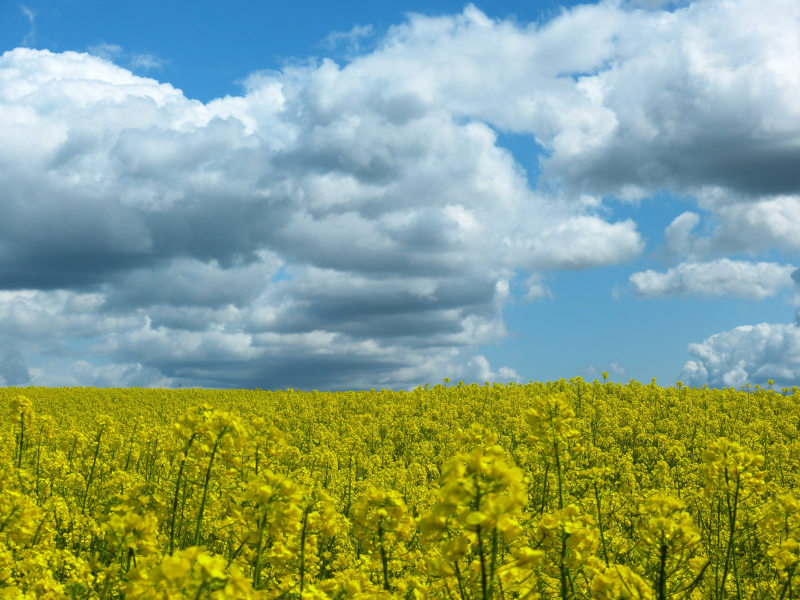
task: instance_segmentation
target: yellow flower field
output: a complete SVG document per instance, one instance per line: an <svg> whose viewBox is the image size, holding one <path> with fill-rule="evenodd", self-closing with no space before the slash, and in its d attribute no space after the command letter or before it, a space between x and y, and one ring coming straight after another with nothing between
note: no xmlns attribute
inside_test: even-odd
<svg viewBox="0 0 800 600"><path fill-rule="evenodd" d="M800 598L800 492L800 392L796 389L715 390L575 380L548 383L426 386L413 391L319 392L0 388L0 598L102 599L369 598L449 599L574 598Z"/></svg>

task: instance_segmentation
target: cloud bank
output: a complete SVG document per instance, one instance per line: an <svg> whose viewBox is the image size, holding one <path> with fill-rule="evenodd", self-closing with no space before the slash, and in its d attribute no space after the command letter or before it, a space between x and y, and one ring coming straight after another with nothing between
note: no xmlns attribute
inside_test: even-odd
<svg viewBox="0 0 800 600"><path fill-rule="evenodd" d="M202 104L166 83L135 75L100 55L19 48L0 56L0 211L0 343L13 351L0 360L0 377L8 383L322 387L410 386L427 380L519 376L476 355L477 346L502 342L507 334L503 314L512 280L523 272L528 279L527 301L549 295L540 273L616 264L640 257L645 245L634 221L609 218L602 198L636 200L663 188L696 196L699 207L719 223L709 234L694 234L700 215L672 223L674 247L695 262L731 253L797 247L789 222L800 212L798 90L800 6L777 1L701 2L671 12L634 9L614 2L577 7L540 26L490 20L472 5L453 17L412 16L343 66L327 59L251 75L243 95ZM498 131L530 135L542 148L541 180L533 187L509 151L498 145ZM785 267L770 267L721 292L757 298L783 284ZM641 290L694 290L686 268L641 282Z"/></svg>
<svg viewBox="0 0 800 600"><path fill-rule="evenodd" d="M771 324L763 323L755 326L742 326L729 331L713 335L701 343L691 344L688 351L695 359L687 362L680 376L685 383L696 386L707 384L717 387L739 387L747 383L764 383L769 380L775 380L777 387L795 385L800 379L800 328L795 324Z"/></svg>
<svg viewBox="0 0 800 600"><path fill-rule="evenodd" d="M636 296L647 298L696 295L705 296L730 296L758 300L777 295L782 290L791 287L795 270L795 266L764 262L733 261L726 258L714 261L702 263L682 263L662 274L652 270L634 273L629 279Z"/></svg>

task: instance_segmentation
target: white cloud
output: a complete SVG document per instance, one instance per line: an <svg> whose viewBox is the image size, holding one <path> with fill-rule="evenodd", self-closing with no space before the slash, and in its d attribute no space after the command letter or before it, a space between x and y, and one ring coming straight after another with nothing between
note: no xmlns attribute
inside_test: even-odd
<svg viewBox="0 0 800 600"><path fill-rule="evenodd" d="M579 135L574 129L556 130L551 138L541 138L555 152L545 167L545 174L586 189L614 193L638 187L645 193L665 187L690 192L711 185L749 196L765 196L796 192L800 183L797 170L800 111L794 99L800 91L800 80L793 65L800 61L800 5L782 0L767 1L742 0L734 2L697 2L673 12L624 12L602 3L598 9L606 19L598 24L598 31L610 25L618 34L605 57L605 65L578 78L572 93L583 91L587 103L575 123L585 123ZM571 97L570 107L581 106Z"/></svg>
<svg viewBox="0 0 800 600"><path fill-rule="evenodd" d="M776 295L783 290L792 287L792 274L795 270L795 266L764 262L753 262L721 259L715 261L700 263L693 262L683 263L663 273L651 270L635 273L630 276L630 282L636 296L649 298L660 297L696 295L707 296L720 296L724 295L759 300Z"/></svg>
<svg viewBox="0 0 800 600"><path fill-rule="evenodd" d="M497 381L506 382L512 381L517 382L522 381L515 370L505 367L500 368L497 373L492 371L488 360L483 355L476 355L468 364L474 373L472 377L480 381L489 382Z"/></svg>
<svg viewBox="0 0 800 600"><path fill-rule="evenodd" d="M555 297L549 286L544 281L542 274L535 273L528 278L525 284L527 291L520 299L524 302L532 302L539 299L546 298L554 299Z"/></svg>
<svg viewBox="0 0 800 600"><path fill-rule="evenodd" d="M24 5L20 5L20 9L24 16L28 19L30 24L34 26L35 20L35 15L31 9Z"/></svg>
<svg viewBox="0 0 800 600"><path fill-rule="evenodd" d="M39 367L30 369L32 376L28 385L55 387L81 386L102 387L147 387L151 388L166 387L178 387L172 379L163 376L158 369L144 367L140 364L95 364L82 360L64 363L62 368L54 373L51 369Z"/></svg>
<svg viewBox="0 0 800 600"><path fill-rule="evenodd" d="M700 222L701 218L699 214L693 212L687 211L675 218L665 230L664 236L668 247L673 253L683 256L691 256L695 254L694 246L696 245L696 235L692 233Z"/></svg>
<svg viewBox="0 0 800 600"><path fill-rule="evenodd" d="M16 49L0 56L0 241L0 289L33 293L0 300L0 344L21 353L13 359L36 379L45 351L57 350L54 370L112 362L152 380L223 385L236 381L257 385L403 386L446 373L512 375L501 368L492 370L474 357L477 345L500 342L507 334L502 314L513 274L614 265L640 256L645 246L633 220L612 220L602 199L611 193L632 201L664 188L697 195L699 209L717 219L707 235L694 233L702 217L685 216L668 231L668 246L695 265L649 276L655 289L770 295L780 279L773 266L753 275L742 266L738 285L714 275L723 263L701 262L735 253L797 248L800 116L796 101L800 84L794 65L800 62L799 6L777 0L708 1L670 12L634 10L618 1L577 7L540 26L492 20L472 6L453 16L412 16L342 66L329 59L251 75L242 96L221 98L205 104L186 98L178 89L111 63L131 56L112 44L91 49L97 55ZM532 187L511 154L497 144L498 130L530 135L544 149L541 186ZM526 298L547 296L549 290L533 275ZM123 373L107 367L102 376L85 367L87 381ZM351 39L363 39L367 29L353 29ZM149 57L139 67L157 67Z"/></svg>
<svg viewBox="0 0 800 600"><path fill-rule="evenodd" d="M743 326L711 336L701 343L690 344L688 350L694 359L687 362L678 378L689 385L700 386L707 383L716 387L739 387L747 383L765 385L770 378L775 381L777 387L797 385L800 380L800 328L795 324L763 324L752 326Z"/></svg>
<svg viewBox="0 0 800 600"><path fill-rule="evenodd" d="M120 45L104 43L94 45L87 47L87 52L92 55L103 59L112 62L119 57L124 55L123 49Z"/></svg>
<svg viewBox="0 0 800 600"><path fill-rule="evenodd" d="M329 50L333 50L339 46L344 45L347 52L351 54L355 54L362 50L362 40L375 36L375 32L372 25L354 25L350 31L346 32L332 32L325 38L324 43Z"/></svg>
<svg viewBox="0 0 800 600"><path fill-rule="evenodd" d="M22 46L28 46L34 42L36 34L35 13L28 7L24 5L20 5L20 10L23 15L28 21L30 25L30 30L23 39L21 43Z"/></svg>
<svg viewBox="0 0 800 600"><path fill-rule="evenodd" d="M318 361L317 385L378 381L402 386L434 364L465 375L474 347L502 340L507 335L502 315L514 269L581 268L612 263L638 255L644 247L633 221L611 222L587 211L597 208L532 191L510 153L496 145L496 132L479 120L458 121L451 112L410 104L404 95L371 105L382 73L360 74L362 89L353 88L349 73L330 62L252 78L246 97L220 99L205 105L187 99L170 85L134 75L104 59L90 55L17 49L0 57L0 101L10 144L0 151L0 180L5 218L0 227L0 284L8 289L39 290L33 298L14 298L0 304L8 344L34 357L49 345L78 361L112 360L211 385L239 378L256 385L282 377L307 378L309 355ZM282 265L293 274L286 281L271 281ZM329 103L344 92L353 101L337 106ZM82 310L66 311L67 303L84 306ZM76 349L69 339L88 340ZM501 367L496 376L515 378ZM94 52L121 53L112 46ZM324 353L326 339L334 352Z"/></svg>
<svg viewBox="0 0 800 600"><path fill-rule="evenodd" d="M700 214L688 211L676 217L665 230L665 239L669 250L676 255L697 260L737 253L760 254L776 249L794 253L800 251L800 241L795 233L800 225L800 195L761 196L753 198L731 193L720 188L706 188L698 192L698 205L707 212L705 232L700 233L696 230L703 220Z"/></svg>
<svg viewBox="0 0 800 600"><path fill-rule="evenodd" d="M146 71L153 69L162 69L165 61L151 54L145 53L138 53L130 55L129 64L132 69L140 69Z"/></svg>
<svg viewBox="0 0 800 600"><path fill-rule="evenodd" d="M125 62L130 69L140 71L161 70L167 61L149 53L130 53L125 51L120 45L107 43L101 43L87 47L87 51L90 55L98 57L110 62Z"/></svg>

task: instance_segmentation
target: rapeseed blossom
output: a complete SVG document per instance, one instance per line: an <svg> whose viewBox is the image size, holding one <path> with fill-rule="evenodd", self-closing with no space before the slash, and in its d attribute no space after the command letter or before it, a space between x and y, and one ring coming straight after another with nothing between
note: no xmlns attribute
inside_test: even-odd
<svg viewBox="0 0 800 600"><path fill-rule="evenodd" d="M604 382L575 380L525 384L426 386L410 392L379 391L326 393L192 390L0 389L0 598L64 600L391 599L428 600L746 598L798 598L800 552L800 393L795 389L715 390Z"/></svg>

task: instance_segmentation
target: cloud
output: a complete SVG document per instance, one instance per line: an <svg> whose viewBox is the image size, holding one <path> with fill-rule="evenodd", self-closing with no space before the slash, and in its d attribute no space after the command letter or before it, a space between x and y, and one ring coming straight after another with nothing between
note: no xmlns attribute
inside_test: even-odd
<svg viewBox="0 0 800 600"><path fill-rule="evenodd" d="M678 377L689 385L700 386L706 383L715 387L739 387L747 383L765 385L768 380L773 379L778 387L797 385L800 380L800 328L795 324L771 324L763 323L755 326L741 326L732 330L713 335L701 343L690 344L688 350L695 360L688 361Z"/></svg>
<svg viewBox="0 0 800 600"><path fill-rule="evenodd" d="M497 373L493 372L487 359L481 355L477 355L470 361L469 366L475 370L477 376L476 379L486 382L500 381L501 382L520 382L521 378L517 374L515 370L505 367L501 368Z"/></svg>
<svg viewBox="0 0 800 600"><path fill-rule="evenodd" d="M527 292L522 296L521 300L527 303L547 297L554 300L555 296L549 286L544 283L542 274L535 273L528 278L525 284L527 288Z"/></svg>
<svg viewBox="0 0 800 600"><path fill-rule="evenodd" d="M107 61L112 62L116 59L124 55L123 49L120 45L105 43L95 44L87 48L87 52L92 55L99 57Z"/></svg>
<svg viewBox="0 0 800 600"><path fill-rule="evenodd" d="M149 53L128 53L120 45L105 43L101 43L87 47L87 52L91 55L98 57L110 62L125 62L130 69L140 71L161 70L167 61Z"/></svg>
<svg viewBox="0 0 800 600"><path fill-rule="evenodd" d="M28 46L34 42L36 34L35 13L31 9L24 5L20 5L20 10L23 15L28 21L30 25L30 29L20 44L23 46Z"/></svg>
<svg viewBox="0 0 800 600"><path fill-rule="evenodd" d="M617 193L640 188L644 194L663 188L692 192L710 186L752 197L797 193L800 182L796 168L800 121L795 101L800 85L792 67L800 57L798 38L800 6L780 1L760 2L745 0L736 2L697 2L672 12L618 12L606 3L597 8L604 18L597 31L615 30L618 36L603 56L604 63L579 74L570 95L582 90L586 103L576 118L580 131L558 129L542 140L554 153L545 166L545 175L594 192Z"/></svg>
<svg viewBox="0 0 800 600"><path fill-rule="evenodd" d="M672 254L697 260L737 253L760 254L775 249L796 254L800 249L800 242L794 232L800 227L800 195L749 198L729 193L718 188L709 188L697 193L698 205L708 213L705 229L699 227L704 220L700 214L688 211L676 217L665 230L665 239L667 247Z"/></svg>
<svg viewBox="0 0 800 600"><path fill-rule="evenodd" d="M616 362L612 361L609 365L609 367L613 373L621 377L625 375L626 371L625 367Z"/></svg>
<svg viewBox="0 0 800 600"><path fill-rule="evenodd" d="M765 262L752 262L721 259L715 261L700 263L683 263L662 273L651 270L635 273L630 276L630 283L637 296L647 298L696 295L705 296L718 296L727 295L755 300L760 300L775 295L792 285L794 266Z"/></svg>
<svg viewBox="0 0 800 600"><path fill-rule="evenodd" d="M332 32L324 39L324 44L329 50L333 50L339 46L344 45L348 53L355 54L362 50L362 45L361 43L363 39L372 37L376 34L371 24L366 25L354 25L350 31L346 32Z"/></svg>
<svg viewBox="0 0 800 600"><path fill-rule="evenodd" d="M32 360L32 382L73 381L65 374L36 371L47 352L49 364L92 381L182 382L187 385L404 386L432 376L516 378L510 370L482 368L472 357L477 345L500 342L507 334L502 315L515 269L587 268L629 259L644 247L633 221L608 222L584 206L533 190L509 152L496 144L497 133L485 123L417 105L404 96L370 105L381 76L361 91L335 79L346 74L332 62L252 77L246 96L201 103L187 99L170 85L137 76L109 61L122 50L105 45L92 50L100 56L19 49L2 55L0 68L8 75L0 86L3 126L11 143L0 150L3 220L0 226L0 287L10 291L0 301L3 339L25 342L21 352ZM323 106L341 91L354 95L355 105Z"/></svg>
<svg viewBox="0 0 800 600"><path fill-rule="evenodd" d="M129 63L130 67L135 70L141 70L148 71L154 69L158 70L162 69L165 61L151 54L145 53L139 53L130 55Z"/></svg>
<svg viewBox="0 0 800 600"><path fill-rule="evenodd" d="M33 25L35 24L35 15L32 10L24 5L20 5L20 9L23 15L28 19L30 24Z"/></svg>
<svg viewBox="0 0 800 600"><path fill-rule="evenodd" d="M363 107L404 99L404 110L441 109L463 118L478 118L506 131L531 134L547 152L543 165L544 180L587 192L633 197L666 188L691 193L706 187L715 187L754 197L795 193L800 185L796 168L800 118L795 101L800 88L793 66L800 60L800 7L780 0L730 2L702 1L670 11L640 11L615 2L579 6L540 26L492 20L470 5L461 15L436 17L410 15L409 22L392 28L374 51L314 82L322 88L335 82L319 108L337 109L346 103ZM376 72L392 73L372 95L362 94Z"/></svg>
<svg viewBox="0 0 800 600"><path fill-rule="evenodd" d="M4 381L4 385L11 386L24 385L31 381L31 375L28 368L24 364L22 355L19 351L11 350L5 353L0 359L0 376Z"/></svg>
<svg viewBox="0 0 800 600"><path fill-rule="evenodd" d="M19 349L34 382L78 377L218 386L293 387L407 386L429 379L512 375L476 360L477 346L505 339L503 313L516 272L529 277L527 299L549 293L535 274L616 264L638 258L646 247L634 221L609 217L607 194L633 200L664 188L696 195L699 212L674 226L670 248L698 263L732 253L796 247L796 143L798 133L796 8L777 1L708 2L666 12L638 10L613 2L575 7L542 25L492 20L471 5L457 16L411 16L341 65L327 58L251 75L241 96L220 98L205 104L185 97L180 90L112 63L131 56L112 44L94 47L91 54L16 49L0 56L0 211L0 316L0 343ZM542 180L533 188L510 152L497 144L499 131L530 135L542 149ZM696 233L703 212L715 218L716 227ZM351 38L362 39L367 30L353 29ZM157 68L149 57L139 67Z"/></svg>

